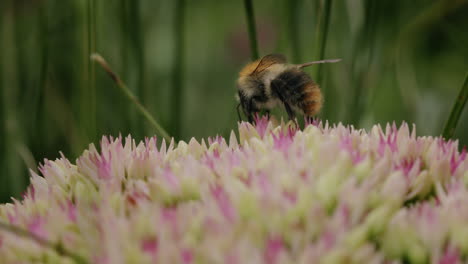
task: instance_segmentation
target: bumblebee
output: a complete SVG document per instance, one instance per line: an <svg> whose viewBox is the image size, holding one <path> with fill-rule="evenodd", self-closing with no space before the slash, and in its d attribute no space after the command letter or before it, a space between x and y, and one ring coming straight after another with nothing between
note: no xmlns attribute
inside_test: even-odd
<svg viewBox="0 0 468 264"><path fill-rule="evenodd" d="M241 107L249 122L253 122L253 116L261 110L265 110L269 116L269 111L278 105L283 104L290 120L294 120L296 111L307 117L311 117L317 114L321 108L323 101L322 94L319 87L302 68L315 64L322 63L332 63L340 61L340 59L334 59L308 62L303 64L287 64L285 56L278 54L271 54L248 64L240 71L237 83L238 92L236 96L239 103L237 109L239 120L241 120L239 108Z"/></svg>

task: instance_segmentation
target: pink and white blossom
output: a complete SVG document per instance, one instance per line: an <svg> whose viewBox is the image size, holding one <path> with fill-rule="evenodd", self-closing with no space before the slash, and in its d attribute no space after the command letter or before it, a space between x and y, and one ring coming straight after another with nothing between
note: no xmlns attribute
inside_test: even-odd
<svg viewBox="0 0 468 264"><path fill-rule="evenodd" d="M300 130L292 123L276 125L264 118L257 120L257 125L240 123L238 136L233 132L228 139L217 137L199 141L160 143L154 137L138 143L130 137L103 137L99 149L92 145L73 163L62 156L55 161L45 160L39 169L41 175L31 172L31 183L23 199L0 205L0 219L50 241L60 241L64 247L82 256L91 263L230 263L427 263L454 264L468 261L468 160L465 148L460 152L457 141L446 141L438 137L417 137L414 126L389 124L384 128L375 125L368 132L339 124L334 126L315 122ZM0 258L3 263L73 263L49 249L43 248L31 241L0 230Z"/></svg>

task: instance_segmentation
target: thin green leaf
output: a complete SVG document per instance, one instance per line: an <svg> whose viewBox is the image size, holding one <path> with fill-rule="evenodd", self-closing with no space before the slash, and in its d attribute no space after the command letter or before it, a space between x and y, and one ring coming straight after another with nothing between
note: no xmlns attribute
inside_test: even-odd
<svg viewBox="0 0 468 264"><path fill-rule="evenodd" d="M447 139L453 138L454 133L460 117L468 98L468 72L465 77L464 83L452 108L451 113L448 119L443 132L443 136L446 140Z"/></svg>
<svg viewBox="0 0 468 264"><path fill-rule="evenodd" d="M88 61L88 83L85 83L86 87L85 88L88 92L88 100L86 103L85 112L82 121L86 128L86 134L92 139L94 139L96 135L96 118L97 114L96 109L96 81L95 68L94 64L90 61ZM87 51L89 55L97 51L97 27L96 23L97 15L97 0L87 0L87 28L88 42Z"/></svg>
<svg viewBox="0 0 468 264"><path fill-rule="evenodd" d="M328 32L329 28L331 14L332 0L325 0L324 9L319 19L320 19L320 29L319 33L318 42L319 44L317 49L319 53L317 59L318 60L323 60L325 55L326 48L328 36ZM323 77L323 69L324 65L320 64L319 64L317 68L317 81L318 83L322 83Z"/></svg>
<svg viewBox="0 0 468 264"><path fill-rule="evenodd" d="M158 134L162 137L169 143L172 139L163 127L159 125L159 124L146 109L138 100L132 92L120 78L116 73L114 73L102 56L98 54L92 54L91 59L99 64L109 75L112 79L125 95L137 108L140 112L150 123L155 129Z"/></svg>
<svg viewBox="0 0 468 264"><path fill-rule="evenodd" d="M299 18L300 4L300 0L291 0L287 2L287 11L289 37L292 49L292 55L291 62L296 63L301 63L301 54L299 36L300 22Z"/></svg>
<svg viewBox="0 0 468 264"><path fill-rule="evenodd" d="M180 138L181 134L181 127L183 108L184 105L183 100L183 87L184 79L183 66L185 58L184 46L185 38L185 0L177 0L176 3L174 21L175 38L174 61L174 66L172 76L173 93L171 97L171 119L172 125L171 130L173 134L176 138Z"/></svg>
<svg viewBox="0 0 468 264"><path fill-rule="evenodd" d="M131 0L130 2L129 15L130 29L128 37L131 43L132 53L135 58L136 62L137 77L136 90L136 94L138 98L141 98L143 104L147 103L145 99L146 98L145 93L146 88L145 75L145 58L144 51L145 51L142 31L140 13L140 8L141 0ZM144 125L141 118L136 118L136 126L137 134L144 134Z"/></svg>
<svg viewBox="0 0 468 264"><path fill-rule="evenodd" d="M253 5L252 0L244 0L244 3L247 21L250 42L251 56L251 60L255 60L259 58L259 53L257 41L257 36L255 22L254 9Z"/></svg>
<svg viewBox="0 0 468 264"><path fill-rule="evenodd" d="M3 54L5 50L4 45L4 41L0 41L0 157L6 157L6 121L5 110L4 89L3 84L4 76L3 65L5 56ZM9 197L8 189L8 180L7 178L8 172L6 171L1 179L3 183L0 187L0 200L4 200ZM0 38L4 39L3 38L3 17L0 17ZM0 158L0 166L6 170L5 158ZM2 1L0 4L0 9L4 9L6 4Z"/></svg>

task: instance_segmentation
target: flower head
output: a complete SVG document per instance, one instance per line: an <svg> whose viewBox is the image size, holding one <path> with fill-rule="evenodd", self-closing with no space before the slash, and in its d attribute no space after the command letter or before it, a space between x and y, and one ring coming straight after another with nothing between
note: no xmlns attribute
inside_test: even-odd
<svg viewBox="0 0 468 264"><path fill-rule="evenodd" d="M445 141L440 138L416 136L415 127L389 125L384 129L376 125L368 132L339 124L332 126L315 121L299 131L294 124L275 125L265 119L259 119L256 126L246 123L239 124L239 138L232 132L228 140L220 137L199 141L161 143L159 148L155 137L138 143L130 137L124 138L102 137L99 151L93 144L73 164L63 156L55 161L46 160L39 168L41 175L32 173L31 184L22 200L0 206L0 219L51 241L60 241L65 248L72 250L94 263L385 263L404 260L413 263L455 263L467 260L468 250L468 160L465 149L460 152L456 141ZM0 230L0 256L9 263L33 260L54 253L27 240Z"/></svg>

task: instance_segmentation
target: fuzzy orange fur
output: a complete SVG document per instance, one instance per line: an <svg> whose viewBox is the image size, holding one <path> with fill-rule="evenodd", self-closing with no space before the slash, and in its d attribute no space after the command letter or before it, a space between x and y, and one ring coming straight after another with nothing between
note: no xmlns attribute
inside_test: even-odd
<svg viewBox="0 0 468 264"><path fill-rule="evenodd" d="M260 62L260 58L259 60L257 60L248 64L244 67L242 69L239 74L239 77L245 77L251 75L255 70L258 66Z"/></svg>
<svg viewBox="0 0 468 264"><path fill-rule="evenodd" d="M303 101L302 105L302 109L305 115L309 116L313 116L317 114L320 110L322 106L323 100L323 98L320 89L318 85L312 81L307 84L306 84L304 88L304 92L307 94L307 98Z"/></svg>

